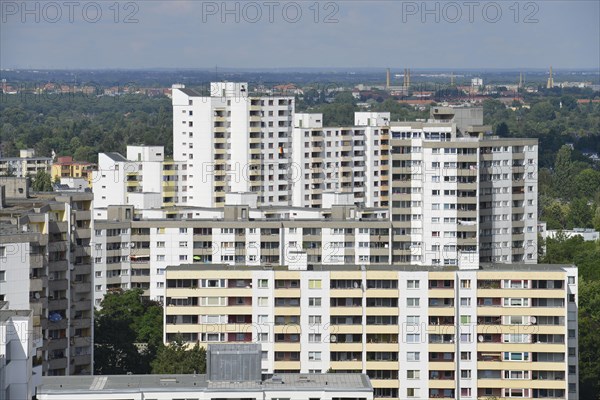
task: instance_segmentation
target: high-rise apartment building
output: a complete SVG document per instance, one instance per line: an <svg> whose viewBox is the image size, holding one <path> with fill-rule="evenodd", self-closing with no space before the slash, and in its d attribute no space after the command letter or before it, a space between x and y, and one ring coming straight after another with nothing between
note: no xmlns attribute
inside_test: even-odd
<svg viewBox="0 0 600 400"><path fill-rule="evenodd" d="M461 263L496 262L537 263L537 139L503 139L485 136L485 126L470 127L459 137L453 123L394 122L391 126L391 219L396 233L405 235L405 240L395 249L392 259L394 263L401 262L420 263L424 265L457 265Z"/></svg>
<svg viewBox="0 0 600 400"><path fill-rule="evenodd" d="M271 268L218 265L183 265L166 268L165 341L169 342L179 335L192 344L256 342L262 344L262 368L264 373L317 373L324 372L367 373L373 385L375 398L411 399L534 398L577 399L577 268L566 265L508 265L486 264L477 269L464 270L453 267L429 266L362 266L348 265L313 265L303 270L281 267Z"/></svg>
<svg viewBox="0 0 600 400"><path fill-rule="evenodd" d="M0 195L0 275L0 300L9 302L11 308L32 309L32 329L34 345L37 349L36 362L42 366L43 375L59 375L92 374L93 334L93 312L91 295L92 273L90 250L91 207L92 193L78 193L38 194L34 197L28 197L26 190L19 198L6 198ZM8 185L26 178L6 178L3 182ZM2 186L0 194L6 193Z"/></svg>
<svg viewBox="0 0 600 400"><path fill-rule="evenodd" d="M369 207L385 207L389 205L390 176L389 149L389 113L375 113L361 112L355 114L355 126L343 127L323 127L321 114L296 114L294 118L294 128L292 138L292 197L294 206L323 207L323 194L329 192L350 194L354 204Z"/></svg>
<svg viewBox="0 0 600 400"><path fill-rule="evenodd" d="M229 192L253 192L259 194L259 204L278 205L291 205L290 181L291 145L294 105L294 97L256 97L249 95L248 83L218 82L210 84L210 95L204 96L191 89L187 89L182 85L175 85L172 92L173 112L173 156L175 160L184 162L179 172L179 190L176 203L183 205L196 205L208 207L222 206L225 202L225 194Z"/></svg>

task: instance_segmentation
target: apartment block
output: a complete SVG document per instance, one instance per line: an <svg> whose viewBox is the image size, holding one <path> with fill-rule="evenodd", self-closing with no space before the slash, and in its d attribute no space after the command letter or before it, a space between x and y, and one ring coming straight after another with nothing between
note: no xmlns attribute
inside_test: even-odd
<svg viewBox="0 0 600 400"><path fill-rule="evenodd" d="M173 115L173 160L184 162L179 175L178 192L175 196L175 203L192 206L217 207L225 205L225 194L229 192L253 192L258 194L259 204L276 205L292 205L290 192L291 178L290 173L294 102L294 97L259 97L249 95L248 83L218 82L211 83L209 97L180 85L174 85L172 93Z"/></svg>
<svg viewBox="0 0 600 400"><path fill-rule="evenodd" d="M352 196L352 202L360 206L375 207L385 207L389 205L389 127L390 113L355 113L355 126L343 127L323 127L321 114L295 114L292 144L293 162L291 171L293 176L292 185L293 204L297 206L316 207L323 207L323 193L331 192L346 193Z"/></svg>
<svg viewBox="0 0 600 400"><path fill-rule="evenodd" d="M127 146L127 152L126 156L116 153L99 153L98 162L98 171L93 171L93 179L94 206L96 210L105 208L110 205L132 204L139 208L157 208L174 205L174 195L176 188L175 184L178 165L171 160L165 159L163 146Z"/></svg>
<svg viewBox="0 0 600 400"><path fill-rule="evenodd" d="M42 374L50 375L92 374L93 314L91 291L92 279L90 249L91 209L92 193L49 193L28 197L3 199L0 214L0 277L5 282L0 282L0 298L9 302L12 307L32 310L32 326L36 335L37 359L42 366Z"/></svg>
<svg viewBox="0 0 600 400"><path fill-rule="evenodd" d="M262 347L262 373L287 373L316 374L324 372L363 373L370 377L376 399L536 398L577 399L577 268L569 265L483 264L478 270L438 266L346 265L312 265L298 270L282 267L264 268L255 266L185 265L166 267L166 277L164 341L169 342L179 336L191 344L232 343L259 343Z"/></svg>
<svg viewBox="0 0 600 400"><path fill-rule="evenodd" d="M44 171L49 173L51 169L53 159L49 157L40 157L35 155L35 151L32 149L22 149L20 153L19 157L0 157L0 176L6 176L25 177L29 175L34 176L39 171Z"/></svg>
<svg viewBox="0 0 600 400"><path fill-rule="evenodd" d="M455 124L444 122L393 122L390 127L391 135L391 218L395 231L406 238L394 248L393 263L419 263L425 265L445 265L474 264L480 262L537 263L537 155L538 147L536 139L504 139L487 136L485 126L470 126L458 137Z"/></svg>
<svg viewBox="0 0 600 400"><path fill-rule="evenodd" d="M0 400L6 400L21 399L28 400L33 398L36 388L41 382L42 375L41 367L36 357L36 339L33 326L32 311L28 309L22 310L11 308L7 302L0 302Z"/></svg>
<svg viewBox="0 0 600 400"><path fill-rule="evenodd" d="M164 301L164 270L169 265L196 263L199 267L208 264L251 265L259 266L290 265L303 262L333 264L346 263L389 263L392 245L391 226L386 209L360 209L354 205L338 205L325 209L281 207L263 208L252 208L245 203L256 203L256 195L242 196L241 204L212 209L180 208L136 211L132 206L108 207L106 219L95 220L91 246L94 260L94 303L98 307L105 294L113 290L140 288L144 290L144 295L153 300Z"/></svg>

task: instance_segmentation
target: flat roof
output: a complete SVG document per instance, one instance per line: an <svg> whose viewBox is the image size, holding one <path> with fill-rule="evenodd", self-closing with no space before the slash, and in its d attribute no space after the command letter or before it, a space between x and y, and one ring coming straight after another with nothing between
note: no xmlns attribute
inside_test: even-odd
<svg viewBox="0 0 600 400"><path fill-rule="evenodd" d="M444 266L436 265L432 266L410 265L389 265L385 264L373 265L346 264L336 265L308 264L311 271L353 271L365 269L367 271L456 271L467 271L468 269L461 270L458 266ZM264 265L256 266L198 263L196 264L186 264L174 266L168 266L166 271L188 271L211 270L242 271L263 271L267 270L282 271L289 270L287 266L278 265L268 266ZM557 271L567 268L575 268L577 266L570 264L496 264L482 263L479 267L478 271L520 271L524 272L531 271Z"/></svg>
<svg viewBox="0 0 600 400"><path fill-rule="evenodd" d="M42 384L38 389L38 394L69 393L98 393L150 391L155 392L187 392L191 391L206 392L221 391L260 392L264 390L291 391L307 390L357 392L372 392L372 386L368 377L363 374L346 374L342 373L324 374L306 374L284 373L285 374L265 375L262 381L222 382L210 382L205 374L173 375L125 375L69 376L43 377Z"/></svg>

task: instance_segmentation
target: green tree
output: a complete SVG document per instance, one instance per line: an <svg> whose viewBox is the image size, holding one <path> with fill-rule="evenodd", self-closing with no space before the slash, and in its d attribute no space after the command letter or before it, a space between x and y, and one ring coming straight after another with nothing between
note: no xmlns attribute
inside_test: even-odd
<svg viewBox="0 0 600 400"><path fill-rule="evenodd" d="M206 352L204 347L201 347L197 342L190 350L187 344L183 341L182 337L178 335L175 339L165 346L164 345L159 348L156 358L152 363L152 373L157 374L188 374L197 373L199 374L206 373Z"/></svg>
<svg viewBox="0 0 600 400"><path fill-rule="evenodd" d="M561 199L569 199L573 192L573 165L571 159L571 148L565 145L561 147L556 156L554 168L554 191Z"/></svg>
<svg viewBox="0 0 600 400"><path fill-rule="evenodd" d="M142 300L143 291L139 289L115 292L107 294L102 301L100 309L96 311L94 332L95 340L95 374L150 373L151 369L150 363L155 357L162 340L162 308L158 303Z"/></svg>
<svg viewBox="0 0 600 400"><path fill-rule="evenodd" d="M585 198L578 198L573 200L570 204L568 220L569 221L568 225L573 227L582 228L588 228L592 227L592 211Z"/></svg>
<svg viewBox="0 0 600 400"><path fill-rule="evenodd" d="M542 101L544 102L539 102L535 104L531 108L530 113L533 119L540 121L549 121L554 120L556 116L554 108L551 103L547 101Z"/></svg>
<svg viewBox="0 0 600 400"><path fill-rule="evenodd" d="M568 224L569 209L569 205L565 203L561 202L557 200L551 200L550 204L549 204L542 209L541 217L546 221L549 229L566 229Z"/></svg>
<svg viewBox="0 0 600 400"><path fill-rule="evenodd" d="M600 399L600 361L600 346L597 345L600 343L600 280L587 280L580 277L579 284L579 359L580 399Z"/></svg>
<svg viewBox="0 0 600 400"><path fill-rule="evenodd" d="M496 127L496 135L497 135L501 137L509 137L510 135L510 130L508 126L505 122L500 122Z"/></svg>
<svg viewBox="0 0 600 400"><path fill-rule="evenodd" d="M600 231L600 205L596 205L595 212L592 220L593 228Z"/></svg>
<svg viewBox="0 0 600 400"><path fill-rule="evenodd" d="M600 171L595 170L590 168L586 168L577 174L575 178L574 185L577 197L583 197L587 199L592 199L600 190Z"/></svg>
<svg viewBox="0 0 600 400"><path fill-rule="evenodd" d="M31 186L32 190L36 192L49 192L53 191L51 176L49 173L43 170L39 170L33 178Z"/></svg>

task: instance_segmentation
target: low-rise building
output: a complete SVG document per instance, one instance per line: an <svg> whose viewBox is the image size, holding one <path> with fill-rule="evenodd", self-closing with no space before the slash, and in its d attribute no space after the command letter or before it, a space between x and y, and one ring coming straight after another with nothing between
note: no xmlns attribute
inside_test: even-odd
<svg viewBox="0 0 600 400"><path fill-rule="evenodd" d="M35 155L35 150L31 149L20 150L20 157L0 157L0 176L8 176L23 177L36 175L38 171L50 172L53 161L51 157L40 157Z"/></svg>
<svg viewBox="0 0 600 400"><path fill-rule="evenodd" d="M261 357L260 344L237 344L235 345L209 345L207 352L207 373L188 375L134 375L79 377L60 377L46 378L37 395L38 400L114 400L118 399L139 400L149 399L164 400L192 399L197 400L254 400L275 399L298 400L316 399L325 400L373 400L373 389L367 376L358 373L324 374L262 374L260 369Z"/></svg>
<svg viewBox="0 0 600 400"><path fill-rule="evenodd" d="M57 157L57 162L54 163L51 168L51 177L53 182L58 181L63 178L82 178L88 181L88 187L92 187L92 172L96 169L96 165L92 163L84 161L76 161L70 156Z"/></svg>

